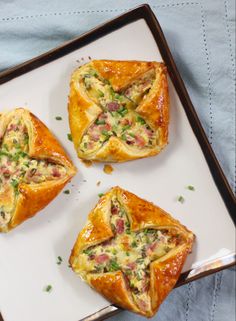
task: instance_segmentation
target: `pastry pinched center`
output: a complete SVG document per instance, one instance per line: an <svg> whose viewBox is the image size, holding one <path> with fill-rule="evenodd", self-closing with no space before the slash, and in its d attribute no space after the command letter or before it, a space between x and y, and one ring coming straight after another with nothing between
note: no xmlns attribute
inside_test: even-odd
<svg viewBox="0 0 236 321"><path fill-rule="evenodd" d="M23 119L20 115L15 115L9 122L3 135L0 141L1 145L0 146L0 226L8 223L11 219L16 203L18 197L20 193L20 183L31 184L39 184L48 181L60 179L66 175L66 170L64 166L53 163L45 159L36 159L29 156L29 136L28 131Z"/></svg>
<svg viewBox="0 0 236 321"><path fill-rule="evenodd" d="M155 79L155 71L152 69L147 72L134 82L124 89L119 92L115 92L112 86L108 80L101 77L95 70L88 66L88 67L84 69L80 76L80 84L90 98L100 107L102 111L85 133L80 143L79 148L83 153L92 153L100 148L113 136L117 137L125 144L132 148L153 148L157 143L158 138L156 133L142 117L138 114L136 110L139 105L146 97L151 89Z"/></svg>
<svg viewBox="0 0 236 321"><path fill-rule="evenodd" d="M114 237L98 245L86 248L79 257L81 264L85 267L86 273L98 274L118 271L122 271L128 287L131 291L133 299L137 306L144 311L150 311L151 307L150 290L150 263L165 255L183 241L181 236L166 229L158 229L150 228L137 231L130 230L130 223L126 212L115 196L111 203L111 210L110 223L113 231Z"/></svg>

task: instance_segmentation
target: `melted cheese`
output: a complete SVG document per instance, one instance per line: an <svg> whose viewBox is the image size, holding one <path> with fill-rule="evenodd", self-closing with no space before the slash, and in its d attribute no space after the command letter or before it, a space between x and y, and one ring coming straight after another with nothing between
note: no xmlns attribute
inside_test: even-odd
<svg viewBox="0 0 236 321"><path fill-rule="evenodd" d="M173 248L176 246L177 239L165 230L147 229L136 232L130 230L130 224L126 213L119 203L116 198L112 198L110 223L114 234L113 238L98 245L87 248L79 257L80 264L87 273L104 273L118 270L122 270L127 279L135 302L141 309L150 310L150 305L151 305L149 293L150 282L149 269L150 263L168 253Z"/></svg>
<svg viewBox="0 0 236 321"><path fill-rule="evenodd" d="M85 153L92 153L99 149L112 136L116 136L129 146L139 148L147 147L152 147L155 145L158 138L152 129L146 122L135 110L136 107L149 91L154 81L154 71L152 70L148 72L134 83L132 83L130 87L119 93L115 92L109 82L97 75L95 71L89 67L84 69L81 73L80 83L89 97L97 104L101 107L103 111L96 120L89 128L81 140L79 148Z"/></svg>

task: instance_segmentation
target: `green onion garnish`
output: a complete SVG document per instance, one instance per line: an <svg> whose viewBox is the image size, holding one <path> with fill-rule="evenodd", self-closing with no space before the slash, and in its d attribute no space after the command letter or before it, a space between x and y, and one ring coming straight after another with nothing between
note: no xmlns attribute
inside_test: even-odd
<svg viewBox="0 0 236 321"><path fill-rule="evenodd" d="M131 246L134 247L132 248L137 247L137 245L136 241L133 241L131 244Z"/></svg>
<svg viewBox="0 0 236 321"><path fill-rule="evenodd" d="M59 121L63 119L62 118L61 116L56 116L55 119Z"/></svg>
<svg viewBox="0 0 236 321"><path fill-rule="evenodd" d="M58 259L57 263L59 266L62 262L63 260L60 255L59 257L58 255L57 259Z"/></svg>
<svg viewBox="0 0 236 321"><path fill-rule="evenodd" d="M104 97L104 94L101 90L97 89L97 90L99 97Z"/></svg>
<svg viewBox="0 0 236 321"><path fill-rule="evenodd" d="M51 285L47 285L44 289L45 292L51 292L52 290L52 286Z"/></svg>
<svg viewBox="0 0 236 321"><path fill-rule="evenodd" d="M141 116L137 116L137 122L142 123L140 124L145 124L146 122L145 121Z"/></svg>
<svg viewBox="0 0 236 321"><path fill-rule="evenodd" d="M194 186L190 185L186 187L188 188L186 189L193 191L195 190Z"/></svg>
<svg viewBox="0 0 236 321"><path fill-rule="evenodd" d="M104 125L105 124L105 120L101 120L97 119L95 122L96 125Z"/></svg>
<svg viewBox="0 0 236 321"><path fill-rule="evenodd" d="M118 263L114 260L111 260L109 266L109 271L116 271L120 269L120 267Z"/></svg>
<svg viewBox="0 0 236 321"><path fill-rule="evenodd" d="M67 136L68 140L71 141L72 141L72 137L71 133L68 133Z"/></svg>
<svg viewBox="0 0 236 321"><path fill-rule="evenodd" d="M105 195L103 193L99 193L98 196L101 197Z"/></svg>
<svg viewBox="0 0 236 321"><path fill-rule="evenodd" d="M185 200L183 196L179 196L178 199L179 202L183 204Z"/></svg>
<svg viewBox="0 0 236 321"><path fill-rule="evenodd" d="M63 191L64 194L70 194L70 190L66 189L68 190Z"/></svg>

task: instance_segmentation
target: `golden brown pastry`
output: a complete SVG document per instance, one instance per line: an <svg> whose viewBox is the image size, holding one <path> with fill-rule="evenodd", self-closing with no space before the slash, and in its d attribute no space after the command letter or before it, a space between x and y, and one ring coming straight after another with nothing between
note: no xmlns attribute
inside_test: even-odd
<svg viewBox="0 0 236 321"><path fill-rule="evenodd" d="M65 185L75 174L76 170L71 161L57 140L45 125L35 116L27 110L22 108L18 108L14 110L0 115L0 232L7 232L21 223L25 220L33 216L40 210L44 208L61 190Z"/></svg>
<svg viewBox="0 0 236 321"><path fill-rule="evenodd" d="M124 61L94 60L74 71L71 78L69 102L69 121L73 140L76 151L79 157L83 159L97 161L121 162L134 159L152 156L157 154L164 148L168 141L169 103L167 76L166 68L163 63L154 62Z"/></svg>
<svg viewBox="0 0 236 321"><path fill-rule="evenodd" d="M114 187L101 198L97 205L90 213L86 225L79 234L70 258L70 264L73 270L77 273L92 287L113 303L121 307L148 317L153 316L165 298L177 282L182 268L188 254L191 250L194 238L194 234L164 211L151 203L140 198L133 194L118 187Z"/></svg>

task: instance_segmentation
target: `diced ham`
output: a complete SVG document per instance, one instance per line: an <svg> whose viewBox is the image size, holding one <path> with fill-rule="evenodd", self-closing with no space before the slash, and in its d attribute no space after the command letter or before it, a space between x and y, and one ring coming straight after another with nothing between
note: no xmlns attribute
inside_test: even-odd
<svg viewBox="0 0 236 321"><path fill-rule="evenodd" d="M145 131L149 138L151 138L153 136L153 132L149 129L145 128Z"/></svg>
<svg viewBox="0 0 236 321"><path fill-rule="evenodd" d="M112 206L111 209L111 213L114 215L118 213L118 208L116 206Z"/></svg>
<svg viewBox="0 0 236 321"><path fill-rule="evenodd" d="M124 119L122 119L121 124L125 126L133 124L132 123L132 121L126 118Z"/></svg>
<svg viewBox="0 0 236 321"><path fill-rule="evenodd" d="M10 170L6 168L4 168L2 172L3 175L5 179L9 179L11 174Z"/></svg>
<svg viewBox="0 0 236 321"><path fill-rule="evenodd" d="M148 79L144 80L144 81L141 85L141 90L143 91L149 87L151 83L151 80L149 79Z"/></svg>
<svg viewBox="0 0 236 321"><path fill-rule="evenodd" d="M106 119L108 117L107 113L102 113L101 115L100 113L99 120Z"/></svg>
<svg viewBox="0 0 236 321"><path fill-rule="evenodd" d="M15 131L19 129L18 125L16 124L11 124L7 129L6 131L8 132L13 131Z"/></svg>
<svg viewBox="0 0 236 321"><path fill-rule="evenodd" d="M120 219L119 218L116 222L116 231L118 234L122 234L124 231L124 220Z"/></svg>
<svg viewBox="0 0 236 321"><path fill-rule="evenodd" d="M36 168L33 168L29 170L27 174L29 177L32 177L36 174L37 170Z"/></svg>
<svg viewBox="0 0 236 321"><path fill-rule="evenodd" d="M116 102L111 102L107 104L107 107L109 111L117 111L119 108L120 107L118 103Z"/></svg>
<svg viewBox="0 0 236 321"><path fill-rule="evenodd" d="M138 135L136 137L136 142L139 147L141 147L145 146L145 141L142 136Z"/></svg>
<svg viewBox="0 0 236 321"><path fill-rule="evenodd" d="M132 91L131 87L127 89L126 90L124 94L129 97L130 93L131 95L131 89Z"/></svg>
<svg viewBox="0 0 236 321"><path fill-rule="evenodd" d="M112 127L111 126L108 122L105 126L105 130L110 131Z"/></svg>
<svg viewBox="0 0 236 321"><path fill-rule="evenodd" d="M129 262L127 265L128 268L132 270L134 270L136 267L136 263L134 262Z"/></svg>
<svg viewBox="0 0 236 321"><path fill-rule="evenodd" d="M144 300L140 299L138 299L137 302L138 305L141 310L146 311L148 307L146 302Z"/></svg>
<svg viewBox="0 0 236 321"><path fill-rule="evenodd" d="M99 134L95 132L92 132L91 135L91 139L96 142L99 140Z"/></svg>
<svg viewBox="0 0 236 321"><path fill-rule="evenodd" d="M3 164L0 168L0 173L2 173L6 170L6 166L4 165Z"/></svg>
<svg viewBox="0 0 236 321"><path fill-rule="evenodd" d="M101 254L95 257L95 259L96 263L101 264L101 263L105 263L109 258L110 257L106 254Z"/></svg>
<svg viewBox="0 0 236 321"><path fill-rule="evenodd" d="M91 260L95 259L95 254L90 254L89 256L89 260Z"/></svg>
<svg viewBox="0 0 236 321"><path fill-rule="evenodd" d="M112 240L108 240L106 241L105 241L101 244L104 246L108 246L112 244Z"/></svg>
<svg viewBox="0 0 236 321"><path fill-rule="evenodd" d="M90 141L88 144L88 148L91 149L94 147L94 142Z"/></svg>
<svg viewBox="0 0 236 321"><path fill-rule="evenodd" d="M58 169L59 168L53 167L52 172L53 177L60 177L61 175Z"/></svg>
<svg viewBox="0 0 236 321"><path fill-rule="evenodd" d="M161 242L165 242L166 241L166 237L164 235L160 235L159 238L160 243Z"/></svg>
<svg viewBox="0 0 236 321"><path fill-rule="evenodd" d="M152 243L147 246L146 253L147 255L151 255L155 249L157 245L157 243L155 242L153 243Z"/></svg>
<svg viewBox="0 0 236 321"><path fill-rule="evenodd" d="M143 276L142 285L142 292L147 292L149 289L149 285L150 287L149 282L146 276Z"/></svg>

